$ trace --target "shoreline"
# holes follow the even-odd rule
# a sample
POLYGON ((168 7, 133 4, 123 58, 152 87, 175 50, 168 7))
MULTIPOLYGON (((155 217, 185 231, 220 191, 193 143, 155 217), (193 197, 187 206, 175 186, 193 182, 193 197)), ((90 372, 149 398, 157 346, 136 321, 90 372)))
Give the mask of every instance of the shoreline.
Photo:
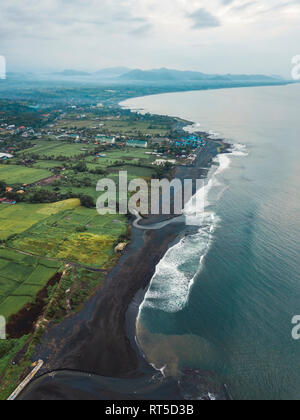
MULTIPOLYGON (((79 375, 83 372, 99 377, 136 380, 140 378, 149 378, 158 373, 148 362, 138 344, 136 334, 136 326, 139 310, 152 280, 156 267, 171 246, 180 240, 184 231, 183 224, 174 223, 155 231, 142 231, 133 227, 132 240, 117 264, 107 276, 103 287, 91 297, 80 312, 64 320, 60 325, 51 325, 44 336, 43 343, 37 347, 36 357, 44 360, 45 364, 40 373, 40 378, 36 379, 22 394, 20 399, 42 399, 53 395, 53 382, 40 389, 39 381, 47 381, 48 376, 53 376, 53 372, 68 372, 79 375)), ((230 146, 223 140, 210 139, 210 134, 201 132, 208 141, 207 149, 198 156, 195 166, 190 167, 178 166, 176 172, 176 177, 187 178, 207 177, 209 171, 202 168, 211 168, 213 158, 220 154, 219 148, 222 143, 225 147, 223 153, 227 153, 230 146)), ((174 399, 181 399, 177 384, 173 381, 169 388, 173 390, 174 399)), ((71 392, 64 386, 61 391, 67 400, 71 392)), ((55 383, 56 389, 59 388, 59 383, 55 383)))

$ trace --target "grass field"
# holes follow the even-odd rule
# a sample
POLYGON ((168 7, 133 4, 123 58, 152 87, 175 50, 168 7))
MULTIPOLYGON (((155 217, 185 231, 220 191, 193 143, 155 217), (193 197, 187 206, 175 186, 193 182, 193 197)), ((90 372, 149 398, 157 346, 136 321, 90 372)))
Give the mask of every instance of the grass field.
POLYGON ((19 254, 12 250, 0 248, 0 314, 8 320, 10 316, 16 313, 33 300, 38 293, 58 271, 62 264, 58 262, 50 262, 45 260, 19 254))
POLYGON ((0 165, 0 180, 3 180, 7 185, 22 184, 31 184, 43 179, 51 176, 51 172, 45 169, 41 169, 29 168, 21 166, 15 165, 8 165, 0 165))
POLYGON ((95 128, 99 129, 99 124, 102 122, 98 120, 92 120, 86 119, 80 120, 74 119, 65 119, 67 120, 62 120, 55 124, 57 129, 64 128, 71 129, 76 128, 81 129, 79 128, 84 128, 95 129, 95 128))
POLYGON ((102 130, 106 130, 114 134, 126 135, 131 136, 129 135, 135 136, 139 135, 166 136, 170 134, 171 127, 166 125, 158 124, 153 124, 152 122, 137 120, 137 121, 127 118, 129 119, 121 119, 103 120, 98 122, 103 124, 102 130))
POLYGON ((60 161, 44 160, 40 160, 33 164, 33 168, 42 169, 48 169, 48 170, 52 169, 56 167, 61 167, 63 164, 64 163, 60 161))
POLYGON ((95 157, 91 156, 92 157, 87 157, 86 162, 91 163, 95 163, 99 166, 104 169, 119 162, 130 163, 145 164, 150 165, 156 158, 155 156, 146 154, 146 152, 152 151, 150 149, 126 148, 124 149, 114 150, 104 153, 106 156, 102 158, 97 158, 96 163, 95 161, 95 157))
POLYGON ((66 128, 71 129, 75 128, 82 129, 80 128, 93 129, 99 129, 102 131, 107 131, 111 134, 116 134, 132 136, 138 135, 167 136, 170 132, 171 128, 171 124, 153 124, 153 122, 148 121, 136 120, 126 117, 118 118, 95 120, 88 119, 84 120, 69 119, 63 120, 56 124, 56 128, 66 128), (101 129, 99 126, 101 123, 101 129))
POLYGON ((47 157, 54 157, 54 159, 60 156, 75 157, 85 153, 82 149, 88 149, 88 151, 92 153, 96 146, 89 144, 78 144, 72 143, 72 144, 56 141, 39 141, 38 144, 31 148, 19 152, 19 155, 29 156, 33 154, 36 154, 47 157))
POLYGON ((26 204, 20 203, 14 206, 1 204, 0 207, 0 223, 1 227, 0 234, 0 240, 6 240, 12 235, 21 233, 27 230, 37 223, 45 219, 54 214, 56 214, 66 210, 75 208, 80 206, 80 199, 70 199, 62 202, 47 204, 26 204))
POLYGON ((153 169, 136 166, 126 165, 122 165, 110 168, 109 169, 109 177, 111 178, 118 177, 120 171, 126 171, 128 176, 128 180, 134 179, 137 178, 145 178, 143 179, 151 178, 153 174, 154 176, 155 170, 153 169))

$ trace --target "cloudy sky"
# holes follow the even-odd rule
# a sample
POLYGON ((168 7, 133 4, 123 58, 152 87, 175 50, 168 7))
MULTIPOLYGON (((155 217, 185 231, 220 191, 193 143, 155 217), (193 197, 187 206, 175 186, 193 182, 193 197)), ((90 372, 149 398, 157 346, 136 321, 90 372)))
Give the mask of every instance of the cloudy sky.
POLYGON ((118 66, 127 66, 133 68, 151 68, 164 67, 196 70, 212 73, 259 73, 289 75, 292 56, 300 54, 300 0, 45 0, 10 0, 1 3, 0 54, 6 56, 9 70, 55 70, 69 68, 80 70, 98 70, 105 67, 118 66))

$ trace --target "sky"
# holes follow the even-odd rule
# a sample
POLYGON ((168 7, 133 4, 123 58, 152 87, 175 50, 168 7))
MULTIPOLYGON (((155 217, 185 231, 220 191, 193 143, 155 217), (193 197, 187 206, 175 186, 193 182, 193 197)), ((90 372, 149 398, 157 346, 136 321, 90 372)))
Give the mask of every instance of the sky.
POLYGON ((1 3, 0 54, 6 57, 8 71, 54 71, 68 69, 95 71, 108 67, 121 66, 145 69, 165 67, 182 70, 186 69, 211 73, 248 73, 278 74, 286 77, 290 75, 292 57, 300 54, 300 0, 43 0, 10 0, 1 3))

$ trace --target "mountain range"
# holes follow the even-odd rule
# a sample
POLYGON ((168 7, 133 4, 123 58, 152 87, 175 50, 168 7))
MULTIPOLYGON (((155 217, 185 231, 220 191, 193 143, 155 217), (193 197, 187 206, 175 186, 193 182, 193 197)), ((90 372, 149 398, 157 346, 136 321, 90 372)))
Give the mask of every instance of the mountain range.
POLYGON ((206 74, 201 72, 191 71, 182 71, 169 69, 165 68, 148 70, 143 70, 137 69, 133 70, 126 67, 114 67, 112 68, 103 69, 93 73, 73 70, 65 70, 61 72, 52 74, 52 75, 70 78, 81 77, 91 78, 101 80, 101 79, 118 81, 123 82, 149 82, 156 83, 167 82, 178 83, 212 81, 222 81, 259 82, 269 82, 284 81, 280 76, 272 75, 268 76, 266 75, 228 74, 224 75, 214 74, 206 74))

